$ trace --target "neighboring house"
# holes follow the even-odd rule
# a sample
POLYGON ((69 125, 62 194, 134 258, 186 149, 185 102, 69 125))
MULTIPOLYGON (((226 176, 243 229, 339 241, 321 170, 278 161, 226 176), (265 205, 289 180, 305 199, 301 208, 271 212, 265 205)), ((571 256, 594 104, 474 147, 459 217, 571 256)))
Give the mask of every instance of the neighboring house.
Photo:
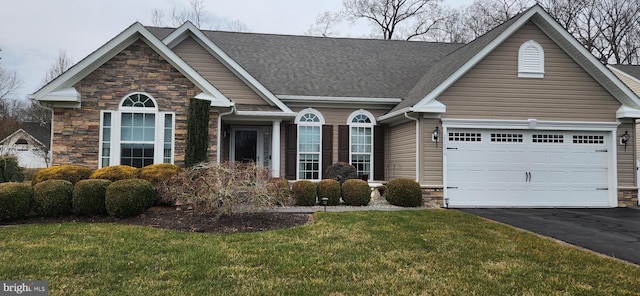
POLYGON ((239 33, 198 30, 191 22, 176 28, 145 27, 137 22, 31 96, 54 107, 53 164, 82 164, 93 168, 121 164, 137 166, 166 162, 184 164, 188 99, 193 97, 211 101, 210 138, 210 161, 252 161, 271 170, 275 178, 320 180, 329 164, 340 161, 354 164, 359 173, 374 181, 404 177, 417 180, 431 196, 439 196, 442 203, 454 207, 613 207, 637 202, 634 139, 623 146, 620 139, 625 133, 635 135, 635 119, 640 117, 640 98, 547 14, 542 8, 536 5, 468 44, 455 44, 239 33))
POLYGON ((19 129, 0 141, 0 155, 12 155, 16 157, 20 166, 26 168, 43 168, 47 167, 50 159, 50 153, 49 149, 51 137, 50 125, 42 125, 36 122, 26 122, 21 124, 19 129))

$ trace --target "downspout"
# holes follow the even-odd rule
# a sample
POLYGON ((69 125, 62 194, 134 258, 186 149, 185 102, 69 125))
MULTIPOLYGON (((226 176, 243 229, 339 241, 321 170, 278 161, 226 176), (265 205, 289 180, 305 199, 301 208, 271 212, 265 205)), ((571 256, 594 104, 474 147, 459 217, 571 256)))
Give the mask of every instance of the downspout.
POLYGON ((420 124, 419 119, 411 117, 407 114, 409 113, 405 111, 404 116, 408 119, 416 122, 416 164, 415 162, 416 168, 416 173, 415 171, 416 177, 416 182, 420 182, 419 178, 420 172, 420 160, 421 162, 420 153, 420 140, 419 142, 420 136, 420 124))
POLYGON ((218 128, 217 139, 217 143, 216 160, 217 164, 221 164, 221 151, 222 147, 221 143, 222 125, 222 117, 226 115, 232 114, 235 110, 235 105, 232 105, 230 111, 224 113, 220 113, 218 117, 217 128, 218 128))

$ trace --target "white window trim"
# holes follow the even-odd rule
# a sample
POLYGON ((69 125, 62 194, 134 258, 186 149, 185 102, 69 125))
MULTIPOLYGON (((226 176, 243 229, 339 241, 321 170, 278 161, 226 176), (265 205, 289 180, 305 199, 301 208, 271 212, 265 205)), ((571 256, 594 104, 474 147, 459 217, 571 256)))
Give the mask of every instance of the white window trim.
MULTIPOLYGON (((370 164, 369 181, 373 180, 374 172, 374 136, 374 126, 376 125, 376 121, 375 117, 372 113, 368 111, 363 109, 359 109, 351 113, 347 121, 347 125, 349 125, 349 163, 351 164, 353 163, 352 140, 352 127, 367 127, 371 128, 371 152, 369 153, 370 157, 370 164), (365 115, 370 119, 371 123, 352 123, 353 119, 359 115, 365 115)), ((358 154, 364 154, 363 152, 358 154)))
POLYGON ((544 78, 544 62, 545 64, 544 55, 544 50, 541 45, 537 42, 533 40, 529 40, 521 45, 518 52, 518 78, 544 78), (537 69, 529 68, 525 68, 524 60, 524 56, 527 50, 528 49, 534 47, 538 52, 537 69))
POLYGON ((102 146, 104 140, 103 123, 105 113, 111 113, 110 140, 110 145, 109 166, 120 165, 121 159, 121 143, 133 143, 154 144, 154 164, 164 163, 164 143, 165 115, 171 114, 173 132, 171 136, 171 163, 174 164, 175 148, 175 112, 159 112, 157 101, 151 95, 141 92, 135 92, 126 95, 120 101, 118 110, 100 110, 100 122, 98 158, 98 167, 102 168, 103 151, 102 146), (154 141, 121 141, 121 118, 123 113, 136 113, 155 114, 154 137, 154 141), (142 94, 149 97, 154 102, 154 107, 123 107, 122 104, 128 97, 136 94, 142 94))
POLYGON ((299 148, 300 146, 300 126, 318 126, 320 130, 320 151, 318 152, 319 170, 317 179, 307 179, 318 181, 322 179, 322 127, 325 123, 325 119, 321 112, 315 109, 311 108, 307 108, 300 111, 297 115, 294 122, 295 122, 297 130, 296 149, 296 179, 300 181, 300 155, 301 153, 299 148), (311 122, 301 121, 303 116, 310 113, 311 113, 318 117, 319 122, 311 122))

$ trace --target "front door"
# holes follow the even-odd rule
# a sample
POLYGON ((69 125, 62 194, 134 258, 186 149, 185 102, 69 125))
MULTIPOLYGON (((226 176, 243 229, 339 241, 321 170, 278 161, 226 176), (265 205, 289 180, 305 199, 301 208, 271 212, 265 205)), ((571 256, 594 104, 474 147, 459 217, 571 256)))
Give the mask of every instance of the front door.
POLYGON ((230 157, 233 161, 244 162, 254 162, 259 166, 269 168, 270 166, 271 154, 271 129, 268 127, 240 127, 236 128, 232 128, 231 137, 231 153, 230 157))

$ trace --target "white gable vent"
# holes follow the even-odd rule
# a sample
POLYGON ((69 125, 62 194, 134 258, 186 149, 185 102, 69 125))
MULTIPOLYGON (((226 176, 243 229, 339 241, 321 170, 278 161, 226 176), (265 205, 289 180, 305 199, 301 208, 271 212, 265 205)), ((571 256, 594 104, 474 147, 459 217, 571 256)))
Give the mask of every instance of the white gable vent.
POLYGON ((529 40, 521 45, 519 50, 518 63, 518 77, 527 78, 544 78, 544 51, 541 45, 535 41, 529 40))

